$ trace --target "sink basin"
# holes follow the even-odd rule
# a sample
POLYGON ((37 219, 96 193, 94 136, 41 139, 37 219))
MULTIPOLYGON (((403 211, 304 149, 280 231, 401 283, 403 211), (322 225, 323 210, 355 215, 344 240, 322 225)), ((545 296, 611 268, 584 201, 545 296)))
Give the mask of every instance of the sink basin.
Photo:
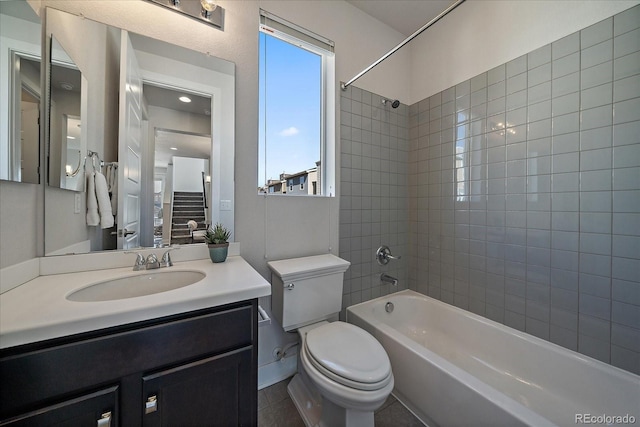
POLYGON ((197 271, 161 271, 131 275, 97 283, 75 291, 67 296, 67 300, 81 302, 94 302, 124 299, 149 295, 168 291, 184 287, 198 282, 205 277, 204 273, 197 271))

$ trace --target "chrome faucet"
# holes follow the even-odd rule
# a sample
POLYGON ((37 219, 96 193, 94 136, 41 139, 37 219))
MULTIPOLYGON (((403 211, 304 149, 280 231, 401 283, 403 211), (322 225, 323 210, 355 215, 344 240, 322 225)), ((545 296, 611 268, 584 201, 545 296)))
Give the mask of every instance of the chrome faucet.
POLYGON ((170 252, 175 249, 180 249, 178 248, 170 248, 163 254, 160 263, 160 267, 168 267, 173 266, 173 264, 170 256, 170 252))
MULTIPOLYGON (((146 264, 145 258, 140 253, 136 253, 137 257, 133 267, 133 271, 137 271, 141 270, 145 268, 146 264)), ((128 253, 133 253, 131 252, 125 252, 128 253)))
POLYGON ((381 282, 385 283, 389 283, 393 285, 393 286, 397 286, 399 280, 385 273, 380 274, 380 278, 381 282))
POLYGON ((154 253, 150 253, 152 254, 149 254, 146 260, 146 268, 147 270, 152 269, 156 269, 160 268, 160 263, 157 257, 154 253))

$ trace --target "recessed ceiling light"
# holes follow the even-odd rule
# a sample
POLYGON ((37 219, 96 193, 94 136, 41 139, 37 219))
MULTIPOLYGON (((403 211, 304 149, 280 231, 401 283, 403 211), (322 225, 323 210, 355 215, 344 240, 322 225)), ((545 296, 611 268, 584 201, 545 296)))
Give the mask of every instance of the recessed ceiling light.
POLYGON ((179 99, 181 102, 187 103, 190 103, 191 101, 192 100, 188 97, 187 96, 183 96, 179 97, 179 99))
POLYGON ((60 87, 66 90, 70 91, 74 89, 74 88, 73 84, 66 82, 61 82, 60 85, 60 87))
POLYGON ((175 147, 170 147, 171 150, 177 151, 178 149, 175 147))

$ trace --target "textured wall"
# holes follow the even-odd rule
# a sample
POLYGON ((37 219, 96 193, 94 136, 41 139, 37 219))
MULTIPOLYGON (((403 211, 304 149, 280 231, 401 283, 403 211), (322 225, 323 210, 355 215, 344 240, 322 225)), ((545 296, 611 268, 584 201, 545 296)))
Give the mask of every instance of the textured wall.
POLYGON ((411 228, 419 233, 412 247, 411 288, 499 322, 636 373, 640 370, 640 135, 640 5, 485 72, 410 106, 410 193, 416 195, 416 214, 411 216, 411 228))
POLYGON ((341 175, 340 222, 340 257, 353 263, 346 274, 343 291, 343 308, 398 290, 408 288, 407 274, 408 242, 409 230, 407 221, 408 215, 408 107, 402 104, 394 110, 389 102, 383 106, 381 96, 351 86, 341 93, 341 175), (376 250, 382 245, 389 246, 393 254, 403 256, 401 260, 391 262, 385 266, 379 266, 375 259, 376 250), (400 280, 397 288, 380 282, 380 275, 384 271, 400 280))

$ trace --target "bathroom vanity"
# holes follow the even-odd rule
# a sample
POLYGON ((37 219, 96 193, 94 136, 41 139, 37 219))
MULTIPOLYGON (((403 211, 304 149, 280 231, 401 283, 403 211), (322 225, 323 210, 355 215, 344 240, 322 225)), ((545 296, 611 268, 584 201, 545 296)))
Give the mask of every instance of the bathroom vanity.
MULTIPOLYGON (((202 281, 182 288, 147 296, 108 301, 80 303, 66 299, 89 272, 42 276, 2 295, 2 322, 0 340, 0 426, 55 425, 83 426, 228 425, 257 425, 257 297, 269 294, 270 288, 267 282, 240 257, 230 257, 226 263, 215 265, 207 260, 184 262, 178 268, 201 271, 207 275, 202 281), (41 305, 41 326, 29 325, 21 333, 17 332, 21 312, 32 310, 41 305), (27 303, 26 297, 48 277, 48 289, 42 291, 46 299, 52 292, 60 295, 60 300, 27 303), (49 337, 31 342, 19 342, 24 337, 49 337), (12 309, 11 302, 22 305, 22 310, 12 309), (117 318, 138 320, 119 323, 117 318), (73 314, 62 312, 77 308, 73 314), (60 321, 54 317, 59 310, 60 321)), ((129 269, 109 269, 100 272, 113 277, 131 273, 129 269)))

